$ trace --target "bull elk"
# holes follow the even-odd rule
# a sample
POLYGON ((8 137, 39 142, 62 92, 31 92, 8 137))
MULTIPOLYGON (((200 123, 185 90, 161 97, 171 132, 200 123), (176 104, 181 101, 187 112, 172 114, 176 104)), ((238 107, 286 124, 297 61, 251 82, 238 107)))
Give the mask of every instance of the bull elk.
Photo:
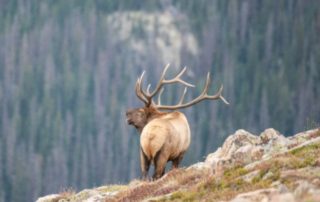
POLYGON ((154 90, 150 93, 150 83, 148 86, 146 91, 142 90, 142 80, 145 72, 143 72, 136 82, 135 89, 136 96, 146 105, 143 107, 129 110, 126 112, 127 122, 129 125, 133 125, 140 133, 140 157, 142 176, 145 180, 147 178, 149 167, 152 162, 156 168, 152 179, 157 179, 164 175, 166 165, 168 161, 172 161, 172 169, 177 168, 190 144, 190 131, 189 124, 185 115, 178 111, 168 112, 164 112, 160 110, 174 110, 188 107, 207 99, 212 100, 221 99, 224 103, 229 104, 222 95, 223 86, 222 85, 216 94, 212 95, 208 95, 208 89, 210 85, 210 74, 208 73, 204 88, 201 94, 191 101, 184 103, 184 98, 187 91, 187 87, 193 87, 195 86, 181 79, 181 77, 186 70, 186 67, 172 79, 165 79, 165 75, 169 67, 169 63, 164 69, 159 81, 154 90), (178 104, 174 105, 162 105, 160 99, 165 84, 172 84, 175 83, 179 83, 186 86, 178 104), (157 95, 158 96, 158 100, 156 104, 152 99, 157 95))

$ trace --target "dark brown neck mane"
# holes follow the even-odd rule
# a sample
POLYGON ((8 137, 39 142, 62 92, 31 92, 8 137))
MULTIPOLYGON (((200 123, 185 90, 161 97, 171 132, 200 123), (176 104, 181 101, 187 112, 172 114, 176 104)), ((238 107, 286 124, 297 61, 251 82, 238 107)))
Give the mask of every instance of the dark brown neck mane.
POLYGON ((168 114, 168 112, 162 112, 151 106, 150 107, 146 107, 144 108, 146 115, 146 121, 144 125, 140 127, 136 127, 136 129, 139 131, 140 135, 142 131, 146 124, 147 124, 151 121, 156 118, 158 118, 164 115, 168 114))

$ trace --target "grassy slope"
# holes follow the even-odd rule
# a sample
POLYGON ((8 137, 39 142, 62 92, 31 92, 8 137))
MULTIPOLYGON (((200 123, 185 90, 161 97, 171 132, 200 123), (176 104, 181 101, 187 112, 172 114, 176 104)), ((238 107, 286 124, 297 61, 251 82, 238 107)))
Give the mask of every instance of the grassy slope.
MULTIPOLYGON (((196 201, 213 201, 230 200, 240 193, 249 192, 255 190, 274 187, 281 185, 285 185, 292 193, 298 185, 298 180, 306 180, 320 189, 320 159, 319 155, 320 151, 320 129, 313 136, 319 140, 307 145, 295 147, 284 153, 278 154, 267 160, 252 163, 246 166, 238 165, 226 170, 219 176, 211 174, 210 168, 198 166, 178 169, 171 171, 159 180, 150 182, 135 180, 127 185, 110 185, 97 188, 76 193, 69 191, 60 194, 60 196, 51 201, 58 201, 62 199, 66 201, 81 201, 92 197, 101 201, 196 201)), ((308 199, 308 195, 304 195, 303 201, 308 199)))

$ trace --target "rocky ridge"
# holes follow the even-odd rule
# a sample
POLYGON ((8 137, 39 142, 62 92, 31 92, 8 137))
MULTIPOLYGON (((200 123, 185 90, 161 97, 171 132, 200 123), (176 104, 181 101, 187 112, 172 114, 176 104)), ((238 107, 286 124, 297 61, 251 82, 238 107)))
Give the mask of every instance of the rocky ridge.
POLYGON ((274 129, 267 129, 258 136, 250 133, 244 130, 238 130, 227 138, 222 146, 213 153, 209 154, 204 162, 200 162, 187 168, 176 169, 169 172, 159 180, 150 182, 134 180, 127 185, 108 185, 92 189, 84 190, 78 193, 68 191, 39 198, 36 202, 73 201, 86 201, 90 202, 99 201, 220 201, 243 202, 273 202, 284 201, 289 202, 312 201, 320 201, 320 128, 306 131, 287 138, 274 129))

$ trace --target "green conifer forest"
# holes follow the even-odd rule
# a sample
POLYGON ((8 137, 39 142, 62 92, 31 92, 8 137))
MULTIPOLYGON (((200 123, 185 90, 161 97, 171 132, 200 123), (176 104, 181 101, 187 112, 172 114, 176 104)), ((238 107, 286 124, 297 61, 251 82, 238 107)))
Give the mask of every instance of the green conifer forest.
MULTIPOLYGON (((182 110, 188 118, 192 133, 192 142, 182 164, 189 165, 203 160, 206 155, 218 148, 228 135, 241 128, 257 134, 271 126, 287 136, 298 132, 320 126, 320 0, 250 0, 236 1, 214 0, 191 0, 187 1, 169 0, 149 1, 129 0, 0 0, 0 202, 34 201, 41 195, 61 192, 66 189, 78 190, 105 184, 125 183, 140 176, 139 149, 139 136, 137 131, 126 123, 125 111, 130 108, 144 106, 135 95, 134 84, 145 69, 144 88, 149 82, 154 86, 158 80, 164 66, 170 62, 169 78, 187 65, 188 69, 184 79, 197 86, 188 90, 186 101, 195 98, 202 91, 207 71, 211 72, 213 80, 210 90, 212 94, 223 84, 223 95, 230 103, 229 107, 220 101, 206 101, 182 110)), ((167 87, 162 97, 163 103, 174 104, 178 101, 183 89, 178 85, 167 87)))

